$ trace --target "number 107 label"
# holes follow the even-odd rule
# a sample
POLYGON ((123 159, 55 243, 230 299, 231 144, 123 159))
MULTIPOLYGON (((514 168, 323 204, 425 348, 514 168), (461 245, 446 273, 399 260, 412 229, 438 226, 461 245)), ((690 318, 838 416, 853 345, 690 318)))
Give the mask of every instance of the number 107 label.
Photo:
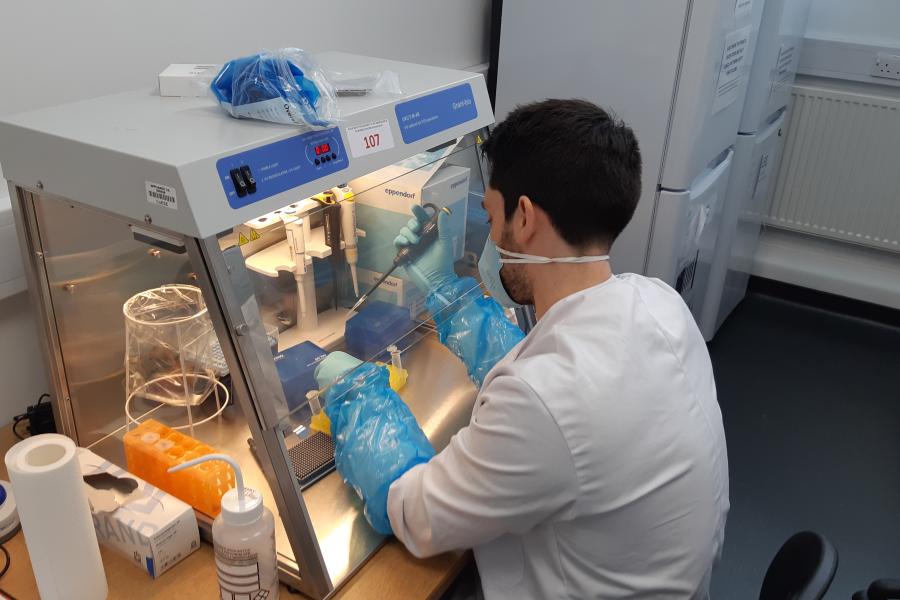
POLYGON ((351 153, 354 158, 371 154, 395 147, 389 121, 384 119, 363 125, 346 128, 348 143, 351 153))

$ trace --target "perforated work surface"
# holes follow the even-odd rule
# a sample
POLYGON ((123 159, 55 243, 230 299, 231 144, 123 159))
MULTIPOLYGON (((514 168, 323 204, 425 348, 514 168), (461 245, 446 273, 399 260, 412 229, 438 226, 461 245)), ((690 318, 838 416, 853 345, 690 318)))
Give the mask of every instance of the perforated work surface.
POLYGON ((331 437, 320 432, 316 433, 300 441, 288 450, 295 474, 302 488, 309 485, 323 475, 330 471, 334 464, 334 445, 331 437))

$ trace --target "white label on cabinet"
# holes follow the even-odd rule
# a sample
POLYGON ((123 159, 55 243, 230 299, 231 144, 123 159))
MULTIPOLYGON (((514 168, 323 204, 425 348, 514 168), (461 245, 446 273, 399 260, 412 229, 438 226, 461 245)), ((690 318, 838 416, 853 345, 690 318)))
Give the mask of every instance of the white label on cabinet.
POLYGON ((786 44, 781 46, 772 75, 772 80, 770 93, 769 104, 773 103, 775 95, 789 91, 793 83, 796 72, 796 47, 792 44, 786 44))
POLYGON ((348 143, 352 156, 356 158, 393 148, 394 144, 389 121, 384 119, 359 126, 346 128, 348 143))
POLYGON ((752 30, 752 25, 733 31, 726 36, 722 56, 721 65, 717 80, 715 96, 713 107, 713 114, 717 113, 729 106, 739 98, 739 92, 747 60, 752 30))
POLYGON ((783 45, 780 49, 776 65, 776 75, 775 79, 778 85, 782 86, 791 84, 795 73, 795 45, 783 45))
POLYGON ((740 19, 752 12, 753 0, 735 0, 735 20, 740 19))
POLYGON ((161 206, 173 210, 177 210, 177 197, 175 188, 161 184, 145 181, 146 198, 149 203, 161 206))
POLYGON ((769 153, 764 153, 761 157, 759 162, 757 175, 751 198, 755 198, 758 192, 763 189, 768 178, 770 169, 770 157, 769 153))

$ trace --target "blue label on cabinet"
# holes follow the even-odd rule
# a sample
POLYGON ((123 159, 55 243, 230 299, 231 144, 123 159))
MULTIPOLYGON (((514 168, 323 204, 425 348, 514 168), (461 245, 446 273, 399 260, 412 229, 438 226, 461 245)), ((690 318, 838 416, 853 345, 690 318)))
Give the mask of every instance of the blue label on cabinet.
POLYGON ((235 210, 347 168, 349 163, 338 127, 326 130, 307 132, 273 143, 220 159, 216 163, 217 171, 229 204, 235 210), (242 181, 243 185, 240 194, 237 187, 242 181), (247 180, 248 175, 253 181, 247 180))
POLYGON ((395 110, 404 143, 409 144, 473 119, 478 116, 476 104, 470 84, 467 83, 422 97, 397 104, 395 110))

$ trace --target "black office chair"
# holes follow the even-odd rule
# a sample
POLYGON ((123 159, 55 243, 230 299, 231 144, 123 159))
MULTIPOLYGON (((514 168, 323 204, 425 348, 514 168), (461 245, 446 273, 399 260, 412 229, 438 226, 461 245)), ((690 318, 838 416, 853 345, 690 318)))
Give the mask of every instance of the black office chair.
POLYGON ((829 541, 815 532, 806 531, 795 534, 785 542, 771 562, 765 576, 759 596, 760 600, 821 600, 830 586, 836 572, 838 561, 837 551, 829 541))
POLYGON ((867 589, 856 592, 852 597, 853 600, 895 600, 900 599, 900 579, 880 579, 871 583, 867 589))

